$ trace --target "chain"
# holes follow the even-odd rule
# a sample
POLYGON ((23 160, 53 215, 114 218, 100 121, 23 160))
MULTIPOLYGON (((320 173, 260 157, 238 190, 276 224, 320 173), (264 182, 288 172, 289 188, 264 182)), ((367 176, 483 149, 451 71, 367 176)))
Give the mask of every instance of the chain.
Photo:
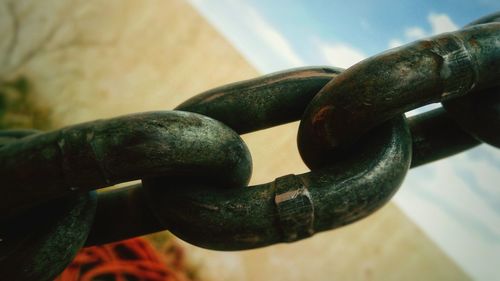
POLYGON ((172 111, 142 113, 80 124, 49 132, 14 130, 0 132, 0 176, 3 182, 0 209, 0 271, 6 280, 51 280, 64 269, 81 247, 114 241, 167 229, 188 242, 206 248, 221 250, 240 250, 299 240, 320 232, 345 225, 368 216, 388 202, 403 181, 408 169, 459 153, 483 142, 499 147, 500 33, 499 12, 470 24, 461 30, 419 41, 376 55, 348 69, 317 67, 293 69, 219 87, 193 97, 172 111), (286 123, 299 120, 298 145, 302 158, 311 171, 304 174, 282 176, 269 183, 247 187, 251 173, 251 155, 239 135, 286 123), (443 107, 406 119, 403 113, 433 102, 442 102, 443 107), (143 180, 140 184, 96 193, 97 189, 137 179, 143 180))

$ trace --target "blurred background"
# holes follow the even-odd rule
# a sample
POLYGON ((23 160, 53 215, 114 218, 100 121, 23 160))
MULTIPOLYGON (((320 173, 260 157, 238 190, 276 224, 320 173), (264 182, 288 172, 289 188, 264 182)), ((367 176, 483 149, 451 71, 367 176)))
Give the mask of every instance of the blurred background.
MULTIPOLYGON (((156 0, 138 1, 0 0, 0 81, 0 128, 34 128, 47 130, 85 121, 150 110, 169 110, 191 96, 217 86, 296 66, 323 65, 347 67, 371 55, 428 36, 457 29, 479 17, 500 10, 500 2, 492 0, 446 1, 324 1, 156 0)), ((250 251, 225 253, 205 250, 186 244, 164 232, 147 238, 158 249, 162 248, 160 241, 175 241, 192 279, 205 280, 497 280, 499 275, 500 245, 500 152, 485 144, 463 154, 412 170, 394 199, 383 209, 361 222, 288 245, 278 245, 250 251)), ((254 161, 253 183, 268 182, 281 175, 307 171, 297 152, 295 141, 298 124, 294 123, 243 136, 251 150, 254 161)))

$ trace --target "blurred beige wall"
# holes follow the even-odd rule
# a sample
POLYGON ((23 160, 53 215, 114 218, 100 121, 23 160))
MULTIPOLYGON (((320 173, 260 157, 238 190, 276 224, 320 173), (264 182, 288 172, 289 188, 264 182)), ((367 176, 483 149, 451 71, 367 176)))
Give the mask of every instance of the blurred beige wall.
MULTIPOLYGON (((0 0, 0 34, 4 35, 0 43, 0 102, 8 108, 7 112, 0 111, 0 127, 35 127, 43 129, 55 128, 74 123, 135 112, 153 110, 167 110, 199 92, 226 83, 254 77, 258 74, 232 46, 223 38, 188 4, 182 0, 160 1, 116 1, 18 0, 12 1, 0 0)), ((198 267, 204 280, 466 280, 470 279, 410 221, 392 203, 366 220, 341 229, 317 235, 304 241, 288 245, 279 245, 251 251, 225 253, 204 250, 186 245, 188 258, 198 267)), ((244 136, 250 147, 254 160, 254 183, 269 181, 281 175, 306 171, 298 155, 295 142, 297 124, 291 124, 244 136)))

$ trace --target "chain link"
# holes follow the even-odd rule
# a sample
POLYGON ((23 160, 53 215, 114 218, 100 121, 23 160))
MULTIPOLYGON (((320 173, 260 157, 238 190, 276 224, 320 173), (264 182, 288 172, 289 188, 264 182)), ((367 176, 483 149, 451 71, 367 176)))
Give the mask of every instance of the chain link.
POLYGON ((398 189, 409 169, 458 153, 484 142, 500 148, 500 78, 500 22, 499 12, 473 22, 460 31, 440 35, 393 49, 368 59, 346 70, 324 67, 294 69, 220 87, 198 95, 178 106, 175 111, 142 113, 80 124, 49 132, 14 130, 0 132, 0 176, 4 183, 0 200, 0 273, 9 280, 52 280, 69 262, 82 245, 100 244, 167 229, 192 244, 217 250, 241 250, 294 241, 362 219, 384 205, 398 189), (285 175, 269 183, 246 187, 251 173, 251 159, 247 147, 238 135, 286 123, 300 120, 298 143, 302 158, 312 171, 301 175, 285 175), (443 107, 406 119, 402 113, 426 104, 443 101, 443 107), (143 183, 97 193, 92 190, 140 178, 143 183))
MULTIPOLYGON (((465 28, 456 32, 447 33, 396 48, 375 56, 355 65, 328 83, 314 98, 306 109, 300 125, 298 136, 299 150, 304 161, 311 168, 323 165, 332 154, 347 147, 376 126, 403 113, 427 104, 456 98, 467 94, 480 96, 481 92, 496 87, 500 82, 500 69, 499 65, 500 55, 498 48, 500 44, 500 23, 490 23, 465 28)), ((476 114, 483 114, 478 109, 476 114)), ((464 112, 458 113, 463 116, 464 112)))

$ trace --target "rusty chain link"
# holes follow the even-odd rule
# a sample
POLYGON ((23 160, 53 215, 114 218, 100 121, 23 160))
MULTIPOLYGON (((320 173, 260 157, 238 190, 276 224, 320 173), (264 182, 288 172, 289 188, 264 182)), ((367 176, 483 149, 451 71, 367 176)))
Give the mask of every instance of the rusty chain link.
POLYGON ((67 265, 82 246, 105 243, 167 229, 188 242, 206 248, 222 250, 241 250, 294 241, 362 219, 384 205, 398 189, 409 169, 466 150, 484 142, 500 148, 500 13, 495 13, 472 23, 458 31, 439 35, 384 52, 361 62, 346 70, 326 67, 298 68, 220 87, 193 97, 172 111, 142 113, 80 124, 49 132, 26 130, 0 131, 0 176, 3 182, 0 201, 0 273, 7 280, 52 280, 67 265), (285 175, 269 183, 248 187, 252 167, 249 151, 239 135, 299 120, 298 145, 301 156, 312 172, 299 175, 285 175), (403 113, 433 102, 443 102, 443 107, 406 119, 403 113), (143 180, 140 184, 98 192, 93 190, 137 179, 143 180))

